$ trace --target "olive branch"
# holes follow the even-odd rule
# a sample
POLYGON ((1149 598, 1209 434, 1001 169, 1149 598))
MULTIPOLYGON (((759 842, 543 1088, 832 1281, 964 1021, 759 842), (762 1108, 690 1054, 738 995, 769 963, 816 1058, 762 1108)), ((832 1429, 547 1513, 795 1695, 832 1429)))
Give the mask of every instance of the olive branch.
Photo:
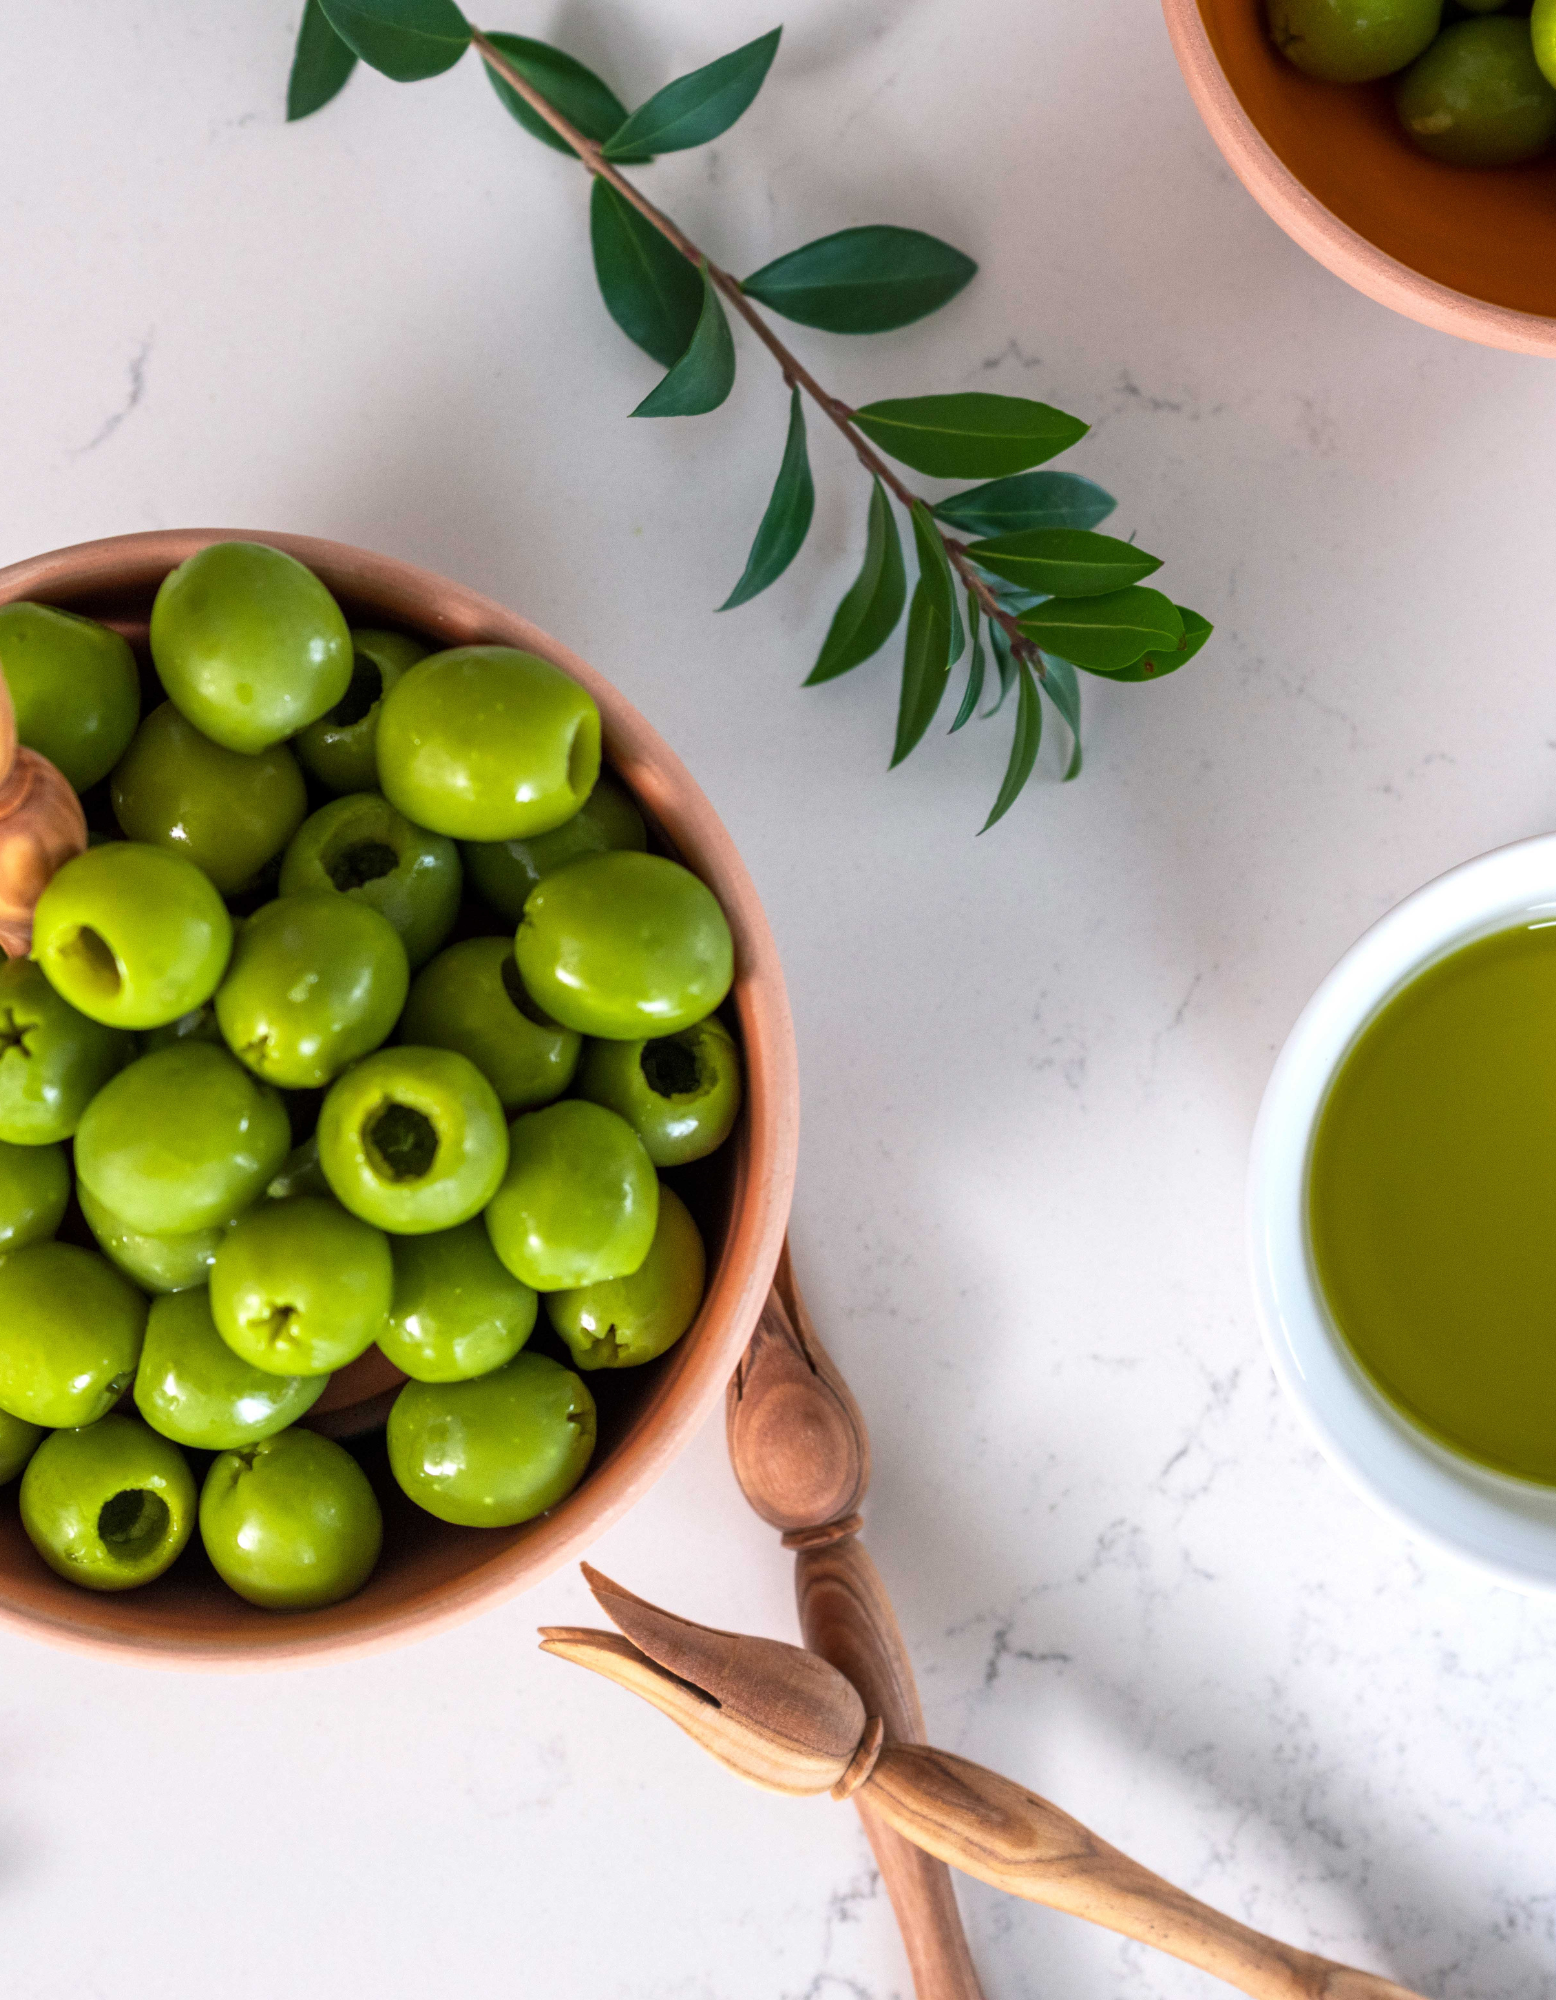
POLYGON ((1095 532, 1115 502, 1078 475, 1036 469, 1086 436, 1085 423, 1036 400, 972 392, 885 399, 854 409, 822 387, 757 307, 817 330, 861 335, 898 329, 938 309, 970 282, 978 267, 959 250, 925 233, 888 224, 849 228, 785 254, 742 281, 720 266, 620 170, 717 139, 741 117, 763 85, 782 36, 779 28, 666 85, 631 114, 601 78, 564 51, 530 38, 472 28, 454 0, 306 0, 289 84, 288 119, 315 113, 341 90, 359 58, 395 81, 412 82, 445 72, 474 46, 503 105, 534 138, 576 157, 592 176, 590 231, 595 270, 606 308, 624 333, 668 371, 631 414, 654 417, 703 415, 725 402, 735 379, 736 351, 725 306, 739 316, 778 365, 791 397, 781 468, 740 578, 721 612, 751 601, 784 573, 804 542, 815 507, 804 414, 806 398, 843 436, 871 479, 864 564, 836 611, 806 686, 829 682, 875 655, 908 610, 892 769, 921 742, 964 655, 968 674, 951 733, 1016 696, 1014 732, 1005 776, 983 831, 1002 818, 1028 781, 1040 748, 1044 693, 1072 735, 1067 779, 1081 769, 1079 670, 1134 684, 1173 672, 1201 648, 1213 628, 1201 617, 1142 582, 1162 565, 1131 543, 1095 532), (890 462, 934 478, 985 481, 934 502, 915 493, 890 462), (911 599, 893 500, 908 514, 917 568, 911 599), (991 651, 999 683, 989 706, 980 710, 991 651))

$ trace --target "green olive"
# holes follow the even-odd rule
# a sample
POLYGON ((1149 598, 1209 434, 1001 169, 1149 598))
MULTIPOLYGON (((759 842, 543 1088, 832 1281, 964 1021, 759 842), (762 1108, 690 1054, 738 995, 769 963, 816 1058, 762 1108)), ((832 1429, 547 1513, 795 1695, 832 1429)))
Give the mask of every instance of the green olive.
POLYGON ((90 1424, 107 1413, 131 1383, 141 1349, 148 1301, 99 1253, 65 1243, 43 1241, 0 1259, 0 1409, 29 1422, 56 1429, 90 1424))
POLYGON ((453 1228, 481 1212, 499 1187, 508 1161, 509 1140, 500 1102, 489 1084, 469 1060, 449 1050, 410 1047, 379 1050, 352 1067, 332 1085, 321 1108, 317 1132, 320 1162, 333 1194, 348 1210, 380 1228, 407 1236, 453 1228))
POLYGON ((0 960, 0 1140, 24 1147, 47 1145, 71 1137, 96 1093, 133 1058, 136 1043, 130 1034, 89 1019, 55 991, 39 966, 29 959, 0 960))
POLYGON ((432 956, 452 929, 461 901, 462 871, 455 843, 410 823, 378 793, 358 793, 333 800, 307 819, 286 850, 278 883, 281 896, 330 891, 371 906, 387 918, 400 935, 412 971, 432 956))
POLYGON ((0 1140, 0 1257, 53 1237, 63 1218, 71 1191, 70 1164, 64 1147, 57 1144, 19 1146, 0 1140))
POLYGON ((82 1214, 102 1253, 142 1290, 159 1295, 205 1286, 225 1229, 225 1224, 166 1236, 133 1229, 104 1206, 83 1182, 75 1190, 82 1214))
POLYGON ((573 817, 550 832, 527 838, 490 843, 469 842, 462 849, 470 882, 478 895, 500 916, 516 926, 530 891, 545 877, 576 860, 607 851, 646 849, 646 831, 642 815, 625 791, 602 773, 588 798, 573 817))
POLYGON ((522 1352, 503 1367, 470 1381, 442 1383, 407 1382, 391 1408, 386 1434, 391 1468, 402 1489, 416 1504, 443 1521, 470 1527, 504 1527, 526 1521, 556 1505, 578 1484, 592 1456, 596 1437, 596 1412, 591 1394, 575 1373, 542 1356, 522 1352))
POLYGON ((471 1379, 504 1365, 523 1347, 537 1321, 537 1294, 512 1275, 496 1256, 480 1218, 448 1231, 391 1239, 395 1290, 389 1319, 377 1338, 379 1346, 390 1361, 412 1379, 432 1382, 471 1379))
POLYGON ((704 1021, 673 1036, 640 1042, 594 1041, 588 1044, 578 1074, 577 1093, 618 1113, 634 1127, 656 1168, 683 1166, 714 1152, 729 1137, 743 1098, 739 1057, 732 1035, 714 1015, 704 1021))
POLYGON ((391 1305, 394 1269, 385 1235, 327 1198, 298 1196, 256 1205, 225 1236, 213 1263, 210 1284, 211 1311, 220 1336, 241 1360, 271 1376, 323 1376, 356 1360, 380 1335, 391 1305))
POLYGON ((52 761, 79 793, 98 783, 119 760, 134 733, 140 710, 139 679, 133 654, 125 638, 99 623, 53 606, 19 601, 0 606, 0 658, 15 711, 18 741, 52 761))
POLYGON ((221 1336, 212 1317, 208 1293, 202 1288, 157 1298, 151 1305, 133 1396, 142 1417, 156 1432, 186 1447, 223 1451, 259 1441, 285 1428, 312 1407, 327 1385, 328 1375, 282 1376, 255 1368, 235 1354, 221 1336))
POLYGON ((66 1580, 88 1589, 109 1592, 143 1586, 163 1574, 185 1547, 196 1519, 196 1490, 189 1468, 177 1446, 130 1416, 110 1415, 84 1427, 58 1430, 37 1447, 24 1474, 19 1497, 23 1527, 44 1561, 66 1580))
POLYGON ((1407 66, 1434 40, 1440 24, 1443 0, 1265 0, 1271 37, 1286 59, 1310 75, 1330 82, 1357 83, 1384 77, 1407 66))
POLYGON ((546 1296, 547 1318, 568 1347, 577 1365, 588 1370, 637 1366, 660 1356, 679 1340, 697 1317, 705 1284, 705 1254, 701 1237, 687 1209, 671 1189, 661 1187, 658 1227, 649 1254, 634 1274, 546 1296))
POLYGON ((296 753, 309 773, 332 793, 343 794, 368 792, 377 789, 376 733, 382 698, 410 666, 427 655, 428 647, 404 634, 372 629, 352 629, 353 662, 351 679, 344 696, 329 712, 303 730, 295 740, 296 753))
POLYGON ((113 774, 111 792, 115 816, 128 839, 168 849, 194 862, 224 896, 233 896, 251 885, 262 869, 284 849, 307 815, 306 787, 295 756, 281 744, 250 755, 222 747, 207 738, 168 701, 149 713, 113 774))
POLYGON ((598 1105, 573 1098, 521 1116, 511 1126, 508 1170, 486 1209, 486 1225, 498 1257, 522 1282, 540 1292, 602 1281, 637 1269, 649 1251, 657 1221, 659 1188, 653 1167, 637 1135, 623 1118, 598 1105))
POLYGON ((199 1522, 206 1553, 225 1583, 248 1602, 275 1611, 315 1609, 342 1601, 363 1587, 376 1564, 382 1541, 382 1519, 377 1499, 362 1469, 340 1444, 307 1430, 293 1428, 254 1445, 225 1453, 213 1462, 200 1497, 199 1522))
POLYGON ((1477 167, 1519 164, 1544 154, 1556 138, 1556 91, 1537 63, 1528 21, 1501 16, 1460 22, 1445 30, 1400 80, 1394 93, 1398 116, 1414 143, 1431 157, 1456 166, 1477 167))
POLYGON ((519 976, 511 939, 483 937, 464 940, 445 949, 417 975, 399 1027, 399 1039, 406 1044, 453 1049, 470 1060, 493 1087, 506 1113, 540 1107, 561 1095, 572 1080, 582 1044, 580 1035, 549 1020, 530 998, 519 976))

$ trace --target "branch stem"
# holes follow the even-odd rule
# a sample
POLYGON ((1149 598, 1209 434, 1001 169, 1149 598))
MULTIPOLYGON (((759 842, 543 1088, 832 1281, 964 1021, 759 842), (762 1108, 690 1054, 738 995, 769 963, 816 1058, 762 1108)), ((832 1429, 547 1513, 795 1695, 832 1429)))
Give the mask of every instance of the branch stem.
MULTIPOLYGON (((772 329, 745 294, 738 281, 715 262, 605 157, 599 145, 585 136, 524 77, 484 33, 475 30, 471 41, 488 67, 561 137, 593 175, 606 182, 690 262, 707 270, 708 279, 769 351, 790 387, 797 386, 844 436, 858 459, 910 512, 921 497, 913 493, 856 427, 850 407, 828 393, 772 329)), ((935 524, 951 564, 991 622, 997 622, 1009 636, 1014 652, 1043 677, 1042 661, 1035 643, 1022 631, 1014 615, 1003 608, 962 544, 946 534, 935 524)))

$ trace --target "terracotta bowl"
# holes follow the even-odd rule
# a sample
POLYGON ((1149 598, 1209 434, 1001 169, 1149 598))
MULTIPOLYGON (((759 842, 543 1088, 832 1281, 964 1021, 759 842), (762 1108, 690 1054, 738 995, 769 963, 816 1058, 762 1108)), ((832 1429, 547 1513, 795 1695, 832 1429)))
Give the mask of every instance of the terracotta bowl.
MULTIPOLYGON (((189 530, 130 535, 61 550, 0 570, 0 602, 29 597, 91 614, 141 640, 157 585, 171 568, 214 539, 264 540, 288 551, 321 575, 354 623, 406 628, 437 646, 496 641, 535 651, 577 678, 600 705, 607 758, 643 808, 655 840, 702 876, 717 894, 735 933, 736 975, 730 1006, 743 1045, 748 1099, 736 1132, 721 1153, 677 1182, 703 1227, 709 1254, 708 1290, 696 1324, 667 1356, 643 1369, 590 1375, 600 1409, 600 1443, 585 1482, 550 1515, 509 1531, 448 1527, 409 1505, 388 1477, 380 1440, 369 1433, 354 1442, 385 1504, 385 1546, 378 1570, 358 1597, 320 1613, 276 1614, 250 1607, 220 1584, 195 1542, 163 1580, 125 1595, 98 1595, 67 1585, 41 1564, 20 1528, 14 1486, 0 1497, 0 1619, 16 1630, 77 1648, 171 1666, 263 1667, 391 1645, 442 1628, 525 1589, 579 1554, 657 1480, 717 1401, 755 1325, 781 1250, 796 1169, 798 1087, 792 1027, 776 948, 749 878, 725 829, 687 771, 645 720, 593 668, 519 615, 431 572, 336 543, 285 535, 189 530)), ((387 1399, 370 1363, 326 1394, 335 1411, 318 1426, 348 1433, 381 1416, 387 1399)))
POLYGON ((1340 86, 1309 79, 1278 54, 1265 32, 1263 0, 1162 0, 1169 33, 1195 105, 1230 166, 1269 215, 1318 261, 1361 292, 1419 322, 1491 346, 1528 353, 1556 355, 1556 164, 1550 157, 1523 167, 1474 170, 1445 166, 1416 151, 1397 126, 1388 85, 1340 86))

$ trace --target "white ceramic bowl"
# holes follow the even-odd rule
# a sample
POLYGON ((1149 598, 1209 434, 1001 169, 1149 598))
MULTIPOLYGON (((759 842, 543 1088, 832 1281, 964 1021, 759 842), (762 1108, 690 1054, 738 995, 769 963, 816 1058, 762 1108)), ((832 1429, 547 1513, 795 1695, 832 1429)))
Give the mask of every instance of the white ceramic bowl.
POLYGON ((1300 1016, 1275 1065, 1255 1128, 1248 1188, 1249 1243, 1258 1313, 1277 1376, 1337 1467, 1365 1497, 1409 1531, 1474 1564, 1493 1579, 1525 1590, 1556 1591, 1556 1490, 1497 1474, 1449 1452, 1395 1411, 1360 1369, 1329 1314, 1314 1267, 1307 1224, 1307 1179, 1315 1126, 1333 1075, 1357 1036, 1386 1000, 1420 969, 1465 942, 1528 919, 1556 921, 1556 834, 1518 842, 1461 865, 1414 893, 1369 930, 1328 975, 1300 1016))

